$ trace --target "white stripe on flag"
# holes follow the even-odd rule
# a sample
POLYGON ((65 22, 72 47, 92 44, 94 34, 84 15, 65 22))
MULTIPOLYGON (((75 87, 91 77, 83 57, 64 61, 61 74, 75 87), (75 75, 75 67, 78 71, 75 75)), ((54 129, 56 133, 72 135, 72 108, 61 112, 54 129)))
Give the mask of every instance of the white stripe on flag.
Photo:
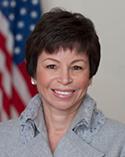
POLYGON ((27 104, 28 103, 30 98, 31 98, 31 96, 26 83, 23 77, 22 78, 22 74, 21 74, 19 69, 18 69, 16 65, 13 65, 13 78, 14 76, 13 80, 13 84, 16 90, 20 96, 22 100, 24 103, 25 104, 27 104))
POLYGON ((14 42, 13 38, 13 34, 12 36, 9 26, 8 20, 6 20, 6 18, 1 12, 0 10, 0 31, 7 40, 6 41, 6 47, 8 51, 8 52, 12 54, 13 53, 13 49, 14 43, 12 42, 14 42))
POLYGON ((5 64, 6 61, 5 60, 4 51, 3 53, 0 49, 0 71, 2 74, 2 84, 4 88, 6 94, 10 97, 12 93, 11 92, 11 86, 12 82, 11 81, 11 76, 10 78, 11 75, 8 70, 5 64))

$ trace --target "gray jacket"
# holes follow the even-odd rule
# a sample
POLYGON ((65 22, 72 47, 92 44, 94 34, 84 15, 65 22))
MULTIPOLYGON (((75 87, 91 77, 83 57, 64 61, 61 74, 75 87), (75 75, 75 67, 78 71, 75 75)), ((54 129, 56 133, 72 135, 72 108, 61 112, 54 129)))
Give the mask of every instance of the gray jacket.
POLYGON ((60 141, 53 155, 50 150, 47 138, 47 134, 42 110, 42 105, 41 100, 38 94, 34 97, 33 97, 29 104, 19 118, 15 120, 11 120, 0 124, 0 157, 125 157, 125 125, 107 118, 99 111, 96 108, 96 104, 94 100, 87 95, 84 100, 80 107, 78 112, 71 125, 68 131, 60 141))

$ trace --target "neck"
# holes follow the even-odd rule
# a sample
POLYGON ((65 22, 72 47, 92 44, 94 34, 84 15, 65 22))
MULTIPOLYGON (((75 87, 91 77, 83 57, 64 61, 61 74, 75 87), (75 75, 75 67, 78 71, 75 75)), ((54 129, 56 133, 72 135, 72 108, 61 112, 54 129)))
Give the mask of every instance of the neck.
POLYGON ((67 131, 72 121, 73 117, 74 117, 76 112, 69 112, 71 113, 63 112, 65 111, 60 112, 54 109, 55 110, 51 109, 51 110, 45 107, 44 110, 45 121, 47 129, 48 135, 48 139, 51 150, 53 153, 55 150, 57 145, 61 139, 67 131))
POLYGON ((60 133, 58 132, 62 133, 60 132, 66 132, 69 127, 71 123, 73 118, 74 118, 76 111, 72 112, 68 113, 70 112, 60 111, 58 111, 54 109, 52 109, 44 108, 45 119, 47 130, 50 132, 55 132, 60 133))

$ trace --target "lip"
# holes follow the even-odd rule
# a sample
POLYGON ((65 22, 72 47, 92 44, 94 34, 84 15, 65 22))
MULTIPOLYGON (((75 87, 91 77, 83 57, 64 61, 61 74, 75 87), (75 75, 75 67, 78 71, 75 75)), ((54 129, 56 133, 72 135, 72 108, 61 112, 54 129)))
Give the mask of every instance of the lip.
POLYGON ((59 89, 52 89, 53 92, 56 97, 65 99, 66 98, 71 98, 74 94, 76 90, 71 89, 67 90, 68 89, 64 90, 60 89, 62 90, 59 89))

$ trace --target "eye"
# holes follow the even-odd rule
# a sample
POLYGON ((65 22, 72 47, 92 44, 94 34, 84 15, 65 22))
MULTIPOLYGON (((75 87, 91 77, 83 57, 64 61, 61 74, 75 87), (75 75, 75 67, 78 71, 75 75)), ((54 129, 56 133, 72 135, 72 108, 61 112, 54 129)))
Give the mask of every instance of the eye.
POLYGON ((54 64, 49 64, 51 65, 47 65, 46 68, 49 69, 56 69, 56 65, 54 64))
POLYGON ((75 65, 72 67, 72 70, 82 70, 83 68, 81 66, 75 65))

